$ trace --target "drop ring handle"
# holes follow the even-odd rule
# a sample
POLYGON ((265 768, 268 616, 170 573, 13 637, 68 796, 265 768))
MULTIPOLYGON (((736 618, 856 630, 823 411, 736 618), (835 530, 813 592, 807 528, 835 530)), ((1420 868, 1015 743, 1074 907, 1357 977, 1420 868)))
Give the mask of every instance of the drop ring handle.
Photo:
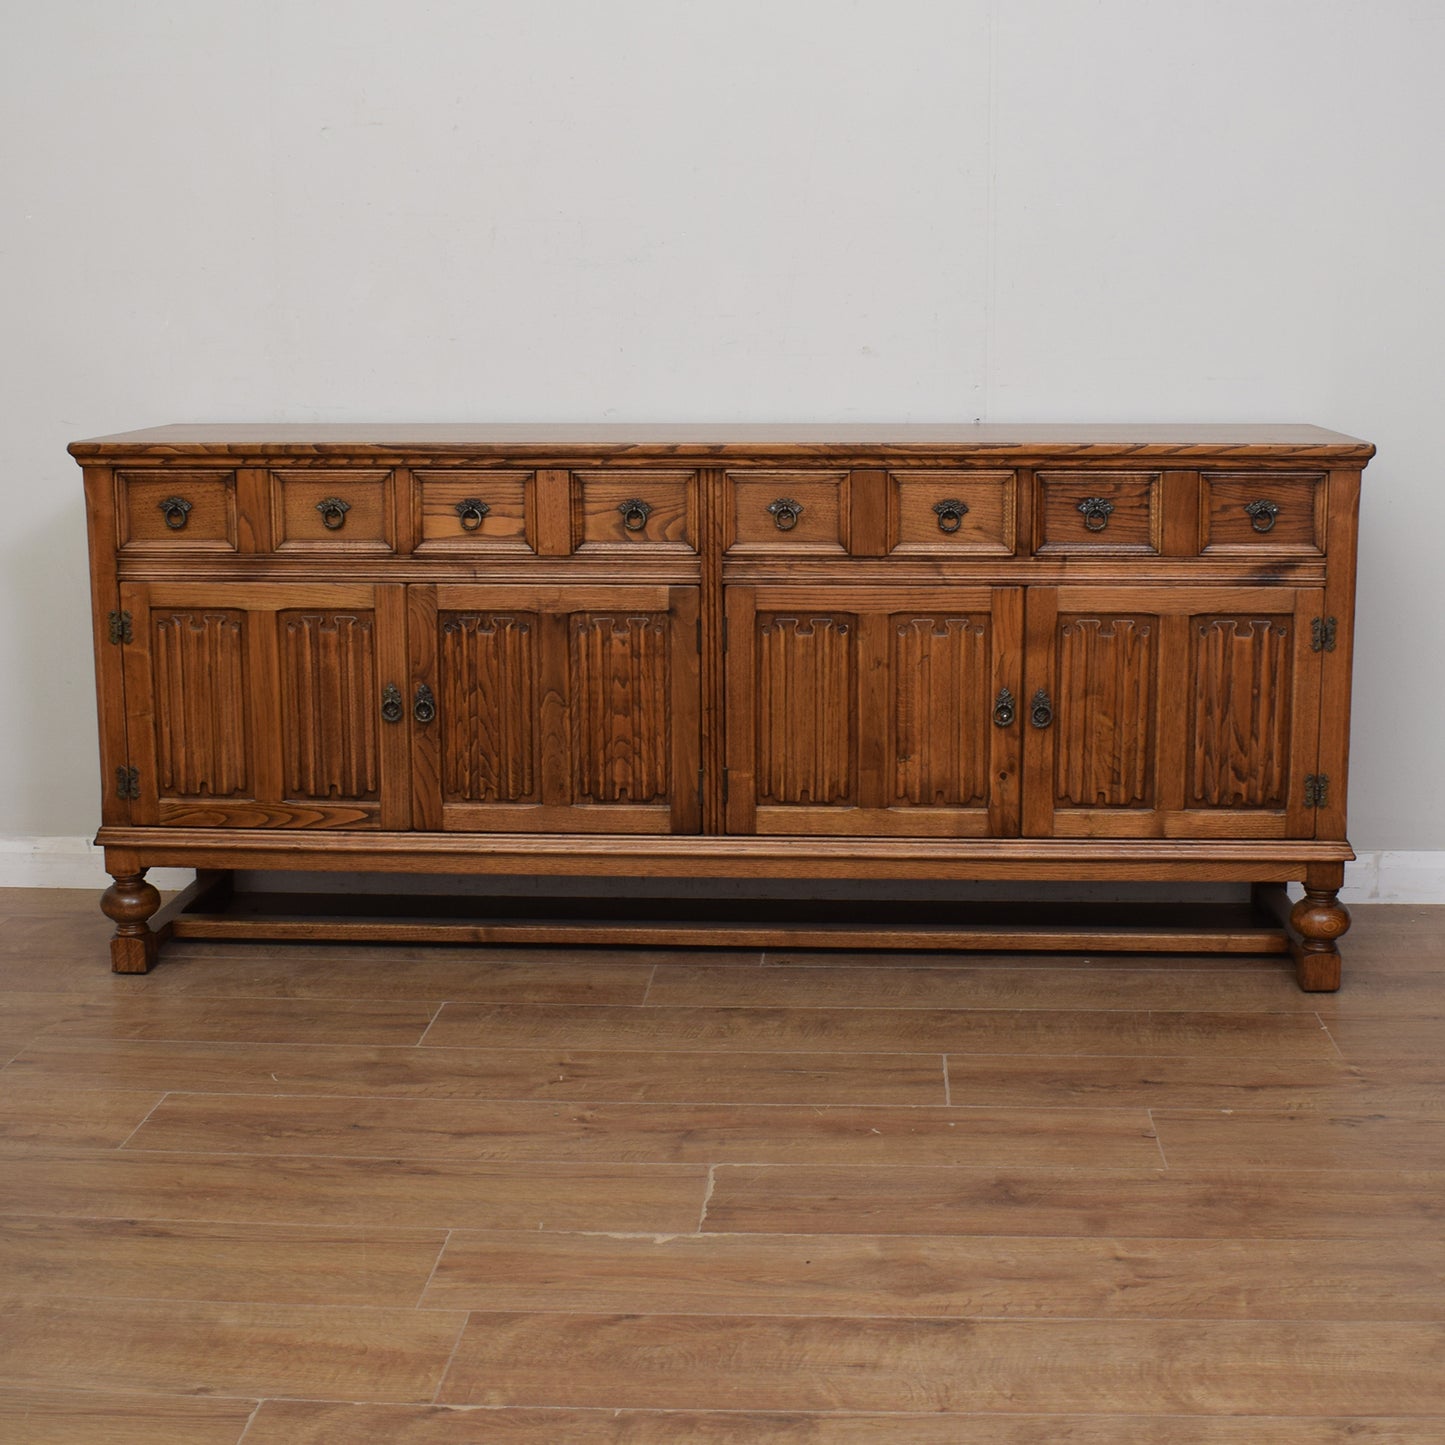
POLYGON ((1101 532, 1107 527, 1109 518, 1114 510, 1113 503, 1103 498, 1091 497, 1079 501, 1077 510, 1083 515, 1085 529, 1091 532, 1101 532))
POLYGON ((961 526, 964 515, 969 511, 967 504, 957 499, 943 499, 933 505, 940 531, 949 534, 957 532, 961 526))
POLYGON ((321 515, 324 526, 329 530, 340 530, 346 521, 346 514, 350 509, 350 504, 341 498, 329 497, 317 502, 316 508, 321 515))
POLYGON ((455 510, 463 531, 476 531, 481 527, 483 520, 490 512, 490 506, 478 498, 468 498, 455 503, 455 510))
POLYGON ((774 519, 776 527, 783 531, 789 531, 795 528, 804 509, 803 504, 788 498, 779 498, 772 502, 767 509, 774 519))
POLYGON ((1266 533, 1272 530, 1280 510, 1279 504, 1265 499, 1258 499, 1245 505, 1244 509, 1250 517, 1253 530, 1260 533, 1266 533))
POLYGON ((644 500, 633 498, 620 503, 618 507, 625 529, 636 533, 645 530, 649 516, 653 510, 652 506, 644 500))
POLYGON ((191 501, 179 496, 170 496, 158 502, 159 509, 163 512, 166 526, 172 530, 181 530, 185 528, 193 505, 191 501))

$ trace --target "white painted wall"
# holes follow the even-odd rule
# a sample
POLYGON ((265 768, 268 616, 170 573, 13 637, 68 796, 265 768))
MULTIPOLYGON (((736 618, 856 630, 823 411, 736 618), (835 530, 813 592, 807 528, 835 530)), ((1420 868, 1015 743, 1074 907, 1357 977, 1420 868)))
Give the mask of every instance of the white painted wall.
POLYGON ((1421 857, 1445 848, 1444 609, 1438 587, 1445 515, 1438 430, 1445 328, 1444 7, 1432 0, 732 0, 49 0, 0 13, 0 438, 6 463, 0 557, 0 834, 21 839, 77 837, 95 825, 97 788, 80 478, 63 449, 73 437, 172 420, 524 419, 1311 420, 1375 440, 1381 455, 1366 474, 1352 806, 1355 845, 1421 857))

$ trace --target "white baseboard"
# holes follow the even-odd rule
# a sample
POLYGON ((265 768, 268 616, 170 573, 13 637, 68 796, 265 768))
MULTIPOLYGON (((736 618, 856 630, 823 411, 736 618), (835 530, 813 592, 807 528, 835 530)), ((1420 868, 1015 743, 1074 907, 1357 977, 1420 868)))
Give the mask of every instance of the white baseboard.
MULTIPOLYGON (((46 887, 102 890, 111 882, 103 866, 103 852, 86 837, 44 837, 0 835, 0 887, 46 887)), ((194 870, 157 868, 148 871, 147 878, 164 891, 184 888, 194 877, 194 870)))
MULTIPOLYGON (((110 882, 104 870, 102 851, 84 837, 33 837, 0 835, 0 887, 41 887, 102 889, 110 882)), ((1361 853, 1357 861, 1347 866, 1343 898, 1346 903, 1370 902, 1416 904, 1445 903, 1445 850, 1431 851, 1380 850, 1361 853)), ((180 889, 190 882, 194 873, 183 869, 152 869, 147 876, 162 890, 180 889)))

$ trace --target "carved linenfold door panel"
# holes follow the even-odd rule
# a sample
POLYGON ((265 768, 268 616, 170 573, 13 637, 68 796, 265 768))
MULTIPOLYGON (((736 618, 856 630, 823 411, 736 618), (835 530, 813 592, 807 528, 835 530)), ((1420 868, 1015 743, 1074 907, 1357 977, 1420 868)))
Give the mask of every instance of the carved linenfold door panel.
POLYGON ((697 646, 697 590, 694 586, 413 585, 410 589, 410 688, 429 690, 436 706, 433 718, 411 717, 414 752, 414 827, 463 831, 696 832, 699 826, 699 676, 697 646))
POLYGON ((908 586, 867 586, 732 585, 727 589, 728 643, 726 666, 728 832, 955 837, 1004 836, 1018 831, 1022 594, 1019 588, 908 586))
POLYGON ((380 717, 384 686, 405 672, 405 592, 400 586, 197 583, 123 584, 122 603, 134 621, 124 655, 131 763, 138 777, 132 815, 140 822, 193 826, 391 828, 406 826, 409 812, 406 743, 380 717))
POLYGON ((1067 587, 1028 589, 1024 832, 1037 836, 1312 837, 1315 815, 1304 795, 1318 747, 1320 658, 1311 648, 1311 619, 1321 611, 1321 591, 1252 587, 1067 587))

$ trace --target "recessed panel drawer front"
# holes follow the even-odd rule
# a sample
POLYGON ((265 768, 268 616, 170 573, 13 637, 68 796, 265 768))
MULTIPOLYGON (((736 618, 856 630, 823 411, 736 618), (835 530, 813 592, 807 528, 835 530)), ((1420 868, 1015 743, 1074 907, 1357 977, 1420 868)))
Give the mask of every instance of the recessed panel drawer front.
POLYGON ((336 470, 298 469, 271 471, 273 538, 277 552, 389 553, 395 550, 394 513, 394 474, 388 470, 336 470))
POLYGON ((1016 549, 1016 477, 1013 471, 919 471, 896 471, 889 474, 890 538, 889 555, 901 557, 1012 556, 1016 549))
POLYGON ((842 556, 847 554, 848 519, 847 471, 776 471, 736 471, 728 473, 728 554, 732 556, 842 556))
POLYGON ((1161 549, 1161 476, 1160 472, 1049 471, 1039 472, 1035 551, 1041 555, 1158 555, 1161 549))
POLYGON ((598 470, 574 472, 573 481, 575 551, 579 554, 651 552, 697 552, 697 475, 690 471, 598 470))
POLYGON ((1201 493, 1201 552, 1210 555, 1276 555, 1321 556, 1325 553, 1326 481, 1325 474, 1203 473, 1201 493))
POLYGON ((123 551, 169 552, 173 550, 227 552, 237 551, 236 475, 234 471, 149 469, 117 473, 118 511, 120 528, 119 545, 123 551))
POLYGON ((532 512, 535 473, 522 470, 496 470, 418 469, 412 473, 417 519, 415 552, 419 554, 498 554, 525 555, 535 552, 532 512))

